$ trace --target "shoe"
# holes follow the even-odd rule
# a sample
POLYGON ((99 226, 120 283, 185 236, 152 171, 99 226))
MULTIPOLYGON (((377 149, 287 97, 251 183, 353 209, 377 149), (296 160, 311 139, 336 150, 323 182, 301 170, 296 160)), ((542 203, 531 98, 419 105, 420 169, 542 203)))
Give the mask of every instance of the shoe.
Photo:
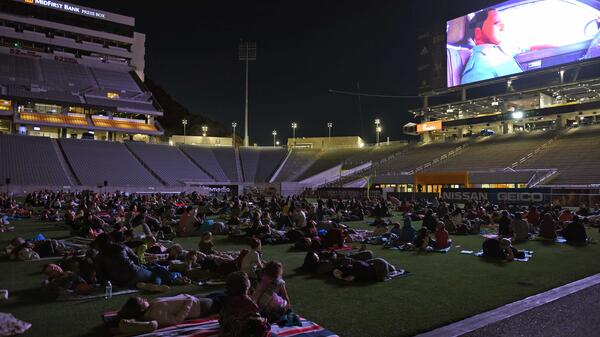
POLYGON ((137 288, 142 290, 159 293, 166 292, 170 290, 170 287, 164 284, 160 285, 152 284, 148 283, 140 282, 136 284, 137 288))

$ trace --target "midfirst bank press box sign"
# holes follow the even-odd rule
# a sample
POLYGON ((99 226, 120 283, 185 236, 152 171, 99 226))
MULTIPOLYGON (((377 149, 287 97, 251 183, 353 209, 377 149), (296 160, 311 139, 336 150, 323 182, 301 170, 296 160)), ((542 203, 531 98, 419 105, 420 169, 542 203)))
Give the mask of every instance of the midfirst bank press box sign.
POLYGON ((519 189, 494 189, 472 188, 463 188, 459 189, 443 188, 442 191, 442 196, 444 200, 459 203, 463 203, 468 201, 475 202, 484 202, 488 201, 492 203, 498 203, 503 202, 509 204, 543 204, 551 201, 551 189, 547 188, 519 189))
POLYGON ((89 8, 62 2, 58 1, 46 0, 22 0, 24 3, 53 9, 66 12, 97 18, 102 19, 106 19, 106 13, 95 10, 89 8))

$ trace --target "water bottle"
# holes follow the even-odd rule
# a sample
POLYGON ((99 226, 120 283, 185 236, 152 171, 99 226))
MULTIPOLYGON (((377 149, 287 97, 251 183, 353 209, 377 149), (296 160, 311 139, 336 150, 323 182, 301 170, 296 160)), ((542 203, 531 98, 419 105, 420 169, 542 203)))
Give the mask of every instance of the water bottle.
POLYGON ((109 299, 112 298, 112 289, 113 291, 112 285, 110 281, 107 281, 105 288, 105 299, 109 299))

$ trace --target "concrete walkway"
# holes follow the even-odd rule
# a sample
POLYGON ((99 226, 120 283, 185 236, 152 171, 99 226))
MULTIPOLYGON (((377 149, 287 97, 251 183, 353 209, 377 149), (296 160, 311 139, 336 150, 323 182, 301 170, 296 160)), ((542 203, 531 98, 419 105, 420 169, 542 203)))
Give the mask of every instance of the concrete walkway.
POLYGON ((545 292, 511 303, 490 311, 482 313, 458 322, 418 335, 420 337, 437 337, 464 336, 474 337, 507 336, 600 336, 600 278, 600 274, 591 276, 545 292))

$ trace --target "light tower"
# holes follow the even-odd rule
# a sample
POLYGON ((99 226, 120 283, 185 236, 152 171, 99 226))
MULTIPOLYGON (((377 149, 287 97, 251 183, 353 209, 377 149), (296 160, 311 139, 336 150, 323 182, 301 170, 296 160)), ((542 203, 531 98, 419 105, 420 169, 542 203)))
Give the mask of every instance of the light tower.
POLYGON ((296 144, 296 130, 298 126, 297 122, 292 122, 291 125, 293 133, 293 141, 295 147, 296 144))
POLYGON ((232 139, 232 144, 234 148, 236 144, 235 143, 235 138, 236 132, 237 122, 232 122, 231 127, 232 125, 233 130, 232 139))
POLYGON ((376 143, 377 147, 379 144, 380 136, 381 130, 382 132, 381 122, 379 118, 378 118, 374 121, 376 133, 376 143))
POLYGON ((249 118, 248 120, 249 100, 248 96, 249 88, 249 61, 256 61, 256 42, 249 42, 241 40, 239 46, 239 60, 245 62, 245 103, 244 126, 244 146, 249 146, 249 133, 248 128, 249 118))
POLYGON ((186 144, 186 127, 188 123, 188 120, 187 119, 183 119, 182 121, 184 137, 184 144, 186 144))
POLYGON ((204 125, 202 127, 202 136, 205 137, 207 136, 208 127, 204 125))
POLYGON ((327 124, 328 130, 328 136, 330 142, 331 139, 331 132, 333 125, 333 123, 332 122, 328 122, 327 124))
POLYGON ((273 139, 273 146, 275 147, 276 145, 276 141, 277 131, 275 130, 272 131, 273 139))

